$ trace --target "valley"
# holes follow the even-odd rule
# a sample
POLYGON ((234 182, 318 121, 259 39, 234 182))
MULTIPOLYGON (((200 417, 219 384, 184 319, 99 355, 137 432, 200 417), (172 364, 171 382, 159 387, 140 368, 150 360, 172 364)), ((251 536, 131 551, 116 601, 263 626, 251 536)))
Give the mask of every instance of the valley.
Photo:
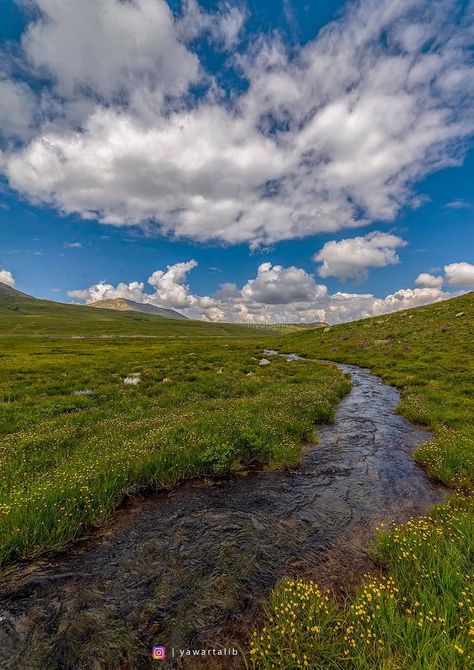
POLYGON ((169 646, 204 646, 217 636, 222 644, 239 644, 238 664, 247 656, 255 668, 296 667, 323 645, 329 667, 369 667, 405 652, 408 637, 421 668, 470 665, 467 634, 457 602, 469 599, 469 554, 464 553, 471 542, 472 432, 472 294, 419 309, 337 326, 279 334, 278 330, 209 324, 144 315, 130 322, 129 315, 74 306, 48 305, 15 294, 3 297, 1 407, 2 453, 1 494, 2 640, 7 666, 33 638, 37 640, 35 668, 41 668, 55 648, 57 668, 70 658, 74 668, 86 668, 91 656, 103 667, 115 667, 116 659, 148 668, 149 648, 156 638, 169 646), (342 619, 352 635, 352 615, 367 598, 367 589, 381 600, 370 621, 378 631, 376 647, 339 632, 342 619), (421 643, 411 633, 414 598, 422 615, 434 619, 421 643), (68 592, 69 607, 52 615, 52 600, 60 588, 68 592), (429 517, 429 507, 447 496, 436 481, 458 492, 429 517), (72 616, 71 646, 55 639, 72 616), (285 599, 295 588, 308 594, 286 611, 285 599), (95 632, 86 647, 72 642, 93 623, 95 632), (113 568, 102 586, 94 581, 108 562, 113 568), (403 596, 386 595, 387 573, 403 596), (253 639, 251 619, 256 615, 264 629, 253 639), (84 337, 70 337, 75 314, 84 337), (299 353, 299 358, 274 356, 270 349, 299 353), (440 571, 449 577, 449 593, 440 589, 440 571), (125 599, 132 607, 124 618, 116 606, 125 599), (318 632, 308 636, 308 606, 318 632), (85 596, 94 592, 94 607, 83 610, 85 596), (190 597, 197 598, 201 609, 192 616, 190 597), (400 401, 394 386, 401 388, 400 415, 390 414, 400 401), (294 665, 281 665, 282 656, 297 659, 294 665), (37 330, 38 320, 46 316, 46 330, 37 330), (354 364, 369 368, 390 387, 354 364), (115 333, 115 324, 136 332, 115 333), (445 351, 446 332, 450 337, 451 353, 445 351), (345 362, 337 367, 318 359, 345 362), (280 638, 289 625, 294 634, 280 638), (328 559, 333 571, 322 569, 328 559), (438 665, 431 665, 440 648, 438 665))

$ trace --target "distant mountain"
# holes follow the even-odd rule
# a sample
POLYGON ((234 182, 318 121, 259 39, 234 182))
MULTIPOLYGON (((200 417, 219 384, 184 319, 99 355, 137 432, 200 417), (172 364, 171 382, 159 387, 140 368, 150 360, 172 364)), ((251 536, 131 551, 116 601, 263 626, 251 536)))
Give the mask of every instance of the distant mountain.
POLYGON ((3 303, 15 301, 33 301, 37 300, 34 297, 19 291, 4 283, 0 281, 0 302, 3 303))
POLYGON ((114 299, 105 299, 88 305, 92 307, 104 309, 111 309, 121 311, 131 311, 158 315, 172 319, 187 319, 187 317, 180 313, 172 309, 162 308, 149 304, 140 303, 129 299, 121 298, 114 299))
MULTIPOLYGON (((88 305, 65 303, 35 298, 0 282, 0 337, 29 337, 78 339, 99 338, 125 338, 129 337, 158 338, 194 338, 221 337, 225 336, 249 338, 255 336, 255 330, 241 324, 211 323, 199 320, 191 320, 172 310, 158 308, 129 301, 127 307, 113 308, 103 300, 99 308, 88 305)), ((260 335, 274 335, 276 330, 258 329, 260 335)))

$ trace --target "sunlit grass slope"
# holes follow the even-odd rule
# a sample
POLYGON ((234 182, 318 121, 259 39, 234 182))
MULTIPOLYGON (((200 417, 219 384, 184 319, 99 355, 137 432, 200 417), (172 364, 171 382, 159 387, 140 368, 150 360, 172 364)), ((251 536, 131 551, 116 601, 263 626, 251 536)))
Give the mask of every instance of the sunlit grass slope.
MULTIPOLYGON (((266 340, 190 337, 178 340, 140 339, 56 339, 22 336, 3 338, 0 385, 0 564, 60 545, 76 537, 86 525, 99 524, 115 508, 125 493, 146 486, 172 486, 185 477, 230 472, 262 462, 282 466, 298 463, 302 438, 312 433, 314 421, 331 421, 339 399, 350 387, 343 374, 329 366, 306 362, 291 364, 276 358, 264 368, 259 363, 266 340)), ((188 324, 171 320, 173 328, 188 324)))
POLYGON ((254 667, 292 670, 298 668, 354 668, 358 670, 453 670, 474 667, 474 500, 474 297, 473 293, 426 307, 333 327, 327 332, 316 331, 287 336, 273 346, 315 357, 347 362, 369 367, 387 382, 401 388, 400 412, 410 419, 429 427, 434 438, 417 450, 415 458, 430 474, 458 491, 448 503, 439 506, 429 515, 389 529, 378 529, 372 553, 381 566, 381 575, 369 578, 344 606, 336 605, 332 596, 321 592, 316 584, 287 580, 276 588, 266 608, 265 627, 253 637, 251 651, 254 667))

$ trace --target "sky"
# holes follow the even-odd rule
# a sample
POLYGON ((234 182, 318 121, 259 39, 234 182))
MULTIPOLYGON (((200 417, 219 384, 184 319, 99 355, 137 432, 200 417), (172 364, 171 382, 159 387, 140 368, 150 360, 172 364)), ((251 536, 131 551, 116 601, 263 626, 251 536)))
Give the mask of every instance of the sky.
POLYGON ((315 2, 295 0, 1 0, 0 13, 0 281, 41 298, 82 303, 118 297, 174 308, 193 318, 215 321, 336 323, 426 304, 474 289, 474 154, 472 142, 474 131, 474 2, 462 0, 360 0, 315 2))

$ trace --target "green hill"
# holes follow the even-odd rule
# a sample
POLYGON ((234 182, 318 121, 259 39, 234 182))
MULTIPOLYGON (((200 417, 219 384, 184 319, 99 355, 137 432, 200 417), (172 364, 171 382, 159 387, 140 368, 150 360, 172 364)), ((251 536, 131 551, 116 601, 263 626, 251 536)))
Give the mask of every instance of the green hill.
MULTIPOLYGON (((254 337, 256 333, 255 329, 251 329, 246 326, 237 324, 221 324, 174 318, 157 314, 148 314, 136 311, 120 311, 116 309, 102 309, 81 305, 66 304, 33 298, 4 284, 0 284, 0 336, 88 337, 141 336, 170 338, 179 337, 212 337, 217 336, 254 337)), ((264 329, 264 334, 271 334, 273 329, 264 329)))

